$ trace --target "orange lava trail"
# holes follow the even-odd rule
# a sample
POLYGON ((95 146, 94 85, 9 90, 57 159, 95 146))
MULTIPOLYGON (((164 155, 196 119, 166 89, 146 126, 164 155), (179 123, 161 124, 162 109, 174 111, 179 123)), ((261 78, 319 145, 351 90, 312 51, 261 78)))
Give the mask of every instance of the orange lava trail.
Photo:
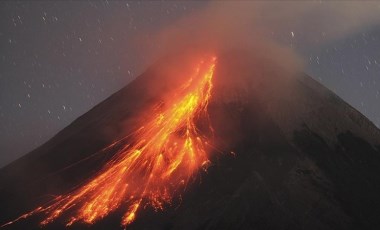
MULTIPOLYGON (((133 143, 122 146, 115 155, 96 176, 87 183, 67 194, 57 197, 50 205, 39 207, 15 220, 26 218, 37 213, 42 213, 46 215, 40 225, 46 225, 64 214, 64 218, 68 218, 67 227, 76 222, 82 222, 91 224, 103 218, 116 209, 125 208, 125 213, 121 221, 121 225, 126 226, 134 221, 139 210, 143 207, 150 206, 157 210, 162 210, 165 204, 170 203, 174 193, 184 188, 194 174, 208 164, 207 138, 198 131, 195 122, 198 117, 207 116, 207 106, 212 92, 212 79, 216 63, 216 57, 212 56, 199 62, 194 70, 193 76, 189 76, 189 80, 178 89, 170 102, 165 103, 163 111, 157 113, 132 136, 133 143)), ((13 221, 4 225, 12 224, 13 221)))

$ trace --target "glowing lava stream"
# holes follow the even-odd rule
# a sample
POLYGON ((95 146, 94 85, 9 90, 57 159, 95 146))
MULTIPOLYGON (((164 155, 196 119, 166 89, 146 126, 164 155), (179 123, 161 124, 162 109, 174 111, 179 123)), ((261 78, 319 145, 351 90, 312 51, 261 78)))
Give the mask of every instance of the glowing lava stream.
POLYGON ((120 223, 125 226, 133 222, 139 209, 148 205, 157 210, 162 210, 165 203, 170 203, 175 192, 184 188, 194 174, 208 164, 207 138, 200 134, 195 124, 196 119, 202 116, 207 116, 207 106, 212 92, 212 79, 217 59, 214 56, 201 61, 194 69, 194 73, 186 83, 180 87, 173 100, 163 111, 153 115, 151 119, 132 136, 133 144, 123 144, 114 156, 97 175, 82 186, 65 195, 59 196, 48 205, 44 207, 40 207, 22 216, 15 220, 26 218, 37 213, 43 213, 47 215, 40 225, 46 225, 63 215, 67 220, 67 227, 76 222, 93 223, 125 205, 125 213, 120 223))

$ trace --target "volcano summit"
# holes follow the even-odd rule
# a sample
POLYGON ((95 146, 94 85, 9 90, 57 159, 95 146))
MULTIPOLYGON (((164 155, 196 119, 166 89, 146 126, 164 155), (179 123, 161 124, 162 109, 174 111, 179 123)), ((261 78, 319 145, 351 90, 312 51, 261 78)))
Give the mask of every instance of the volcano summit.
POLYGON ((84 228, 97 229, 249 229, 375 229, 379 227, 380 201, 380 131, 366 118, 334 94, 305 74, 293 71, 269 58, 259 57, 243 51, 231 51, 215 54, 195 54, 191 52, 167 57, 157 62, 138 78, 79 118, 42 146, 0 170, 0 203, 1 223, 5 223, 4 229, 28 229, 42 227, 46 229, 84 228), (16 222, 7 223, 21 216, 16 222))

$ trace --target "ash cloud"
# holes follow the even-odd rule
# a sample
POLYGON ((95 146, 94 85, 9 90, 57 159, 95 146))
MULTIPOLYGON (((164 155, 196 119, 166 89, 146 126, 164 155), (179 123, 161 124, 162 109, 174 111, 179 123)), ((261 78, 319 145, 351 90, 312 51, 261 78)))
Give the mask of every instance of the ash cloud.
POLYGON ((280 33, 289 33, 289 31, 295 31, 303 36, 306 42, 313 43, 317 39, 322 43, 342 38, 347 35, 357 32, 366 28, 380 23, 380 2, 374 1, 308 1, 274 2, 263 2, 257 3, 256 12, 261 21, 261 25, 266 27, 270 30, 280 33))
POLYGON ((380 23, 380 2, 352 2, 296 1, 279 2, 275 1, 264 2, 260 1, 217 1, 210 2, 202 9, 189 14, 167 27, 158 30, 153 39, 156 48, 152 50, 152 46, 144 46, 144 41, 140 41, 140 47, 149 47, 149 50, 142 50, 148 55, 150 63, 164 55, 188 48, 203 50, 216 50, 241 49, 250 50, 258 55, 269 57, 284 67, 295 70, 302 68, 301 60, 294 51, 283 45, 281 41, 273 39, 283 36, 301 36, 305 43, 311 46, 317 43, 327 43, 345 36, 351 33, 355 33, 368 27, 380 23))

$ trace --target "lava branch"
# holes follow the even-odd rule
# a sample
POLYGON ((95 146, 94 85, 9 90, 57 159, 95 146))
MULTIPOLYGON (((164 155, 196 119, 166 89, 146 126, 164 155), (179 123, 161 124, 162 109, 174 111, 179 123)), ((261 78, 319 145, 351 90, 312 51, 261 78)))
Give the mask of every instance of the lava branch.
POLYGON ((195 123, 196 119, 207 114, 207 107, 212 91, 212 79, 216 63, 216 56, 199 62, 190 78, 176 93, 171 101, 165 104, 166 109, 153 115, 151 119, 132 136, 134 143, 121 146, 114 156, 103 168, 98 174, 82 186, 65 195, 60 196, 44 207, 39 207, 32 211, 23 215, 17 219, 3 225, 4 226, 38 213, 44 213, 45 217, 40 224, 45 225, 55 220, 64 214, 69 217, 65 224, 69 226, 76 222, 81 222, 92 224, 124 205, 126 206, 125 213, 121 221, 121 225, 126 226, 135 220, 136 214, 141 207, 150 206, 157 210, 162 210, 165 204, 170 203, 175 192, 185 187, 193 175, 208 164, 207 138, 200 133, 195 123))

